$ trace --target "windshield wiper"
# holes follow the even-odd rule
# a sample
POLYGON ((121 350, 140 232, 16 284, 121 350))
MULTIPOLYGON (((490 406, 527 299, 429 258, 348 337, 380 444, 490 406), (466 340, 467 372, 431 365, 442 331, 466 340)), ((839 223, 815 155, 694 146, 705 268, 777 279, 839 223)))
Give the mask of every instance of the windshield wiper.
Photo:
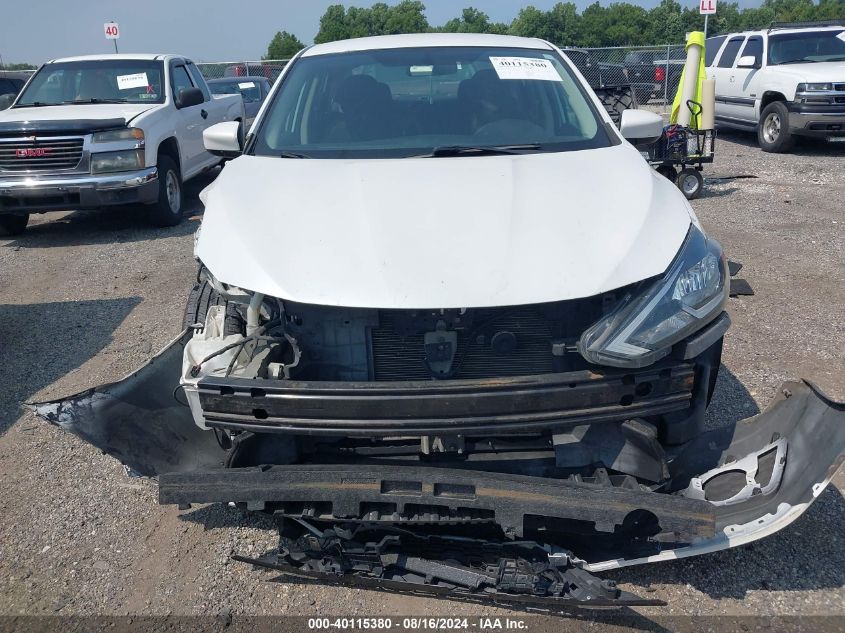
POLYGON ((419 155, 414 157, 420 158, 435 157, 446 157, 466 155, 516 155, 523 154, 527 152, 541 150, 542 146, 540 144, 533 143, 529 144, 522 144, 491 146, 438 146, 433 148, 430 153, 419 155))
POLYGON ((30 103, 26 103, 18 104, 14 105, 13 108, 32 107, 43 107, 59 105, 59 103, 51 103, 36 101, 30 103))
POLYGON ((277 155, 281 158, 298 159, 306 159, 311 157, 300 153, 293 152, 289 152, 285 151, 277 155))
POLYGON ((789 60, 784 62, 781 62, 777 65, 783 65, 801 63, 819 63, 820 60, 810 59, 797 59, 793 60, 789 60))
POLYGON ((117 99, 101 98, 91 98, 89 99, 81 99, 69 100, 61 102, 60 105, 79 104, 105 104, 124 103, 128 103, 128 99, 122 98, 117 99))

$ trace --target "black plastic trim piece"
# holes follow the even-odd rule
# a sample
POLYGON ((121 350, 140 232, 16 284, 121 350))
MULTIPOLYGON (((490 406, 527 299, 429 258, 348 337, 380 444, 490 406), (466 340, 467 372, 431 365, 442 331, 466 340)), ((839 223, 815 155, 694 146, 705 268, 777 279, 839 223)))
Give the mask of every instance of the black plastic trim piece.
POLYGON ((731 320, 727 312, 722 312, 716 319, 703 329, 681 343, 678 350, 680 357, 686 360, 692 359, 697 357, 723 337, 731 325, 731 320))
POLYGON ((115 118, 111 119, 93 119, 59 120, 0 122, 0 134, 27 134, 32 135, 47 134, 52 135, 65 134, 84 134, 99 131, 121 128, 126 125, 126 120, 122 118, 115 118))
POLYGON ((460 510, 489 510, 494 512, 496 522, 506 534, 522 537, 524 517, 528 515, 591 522, 598 531, 612 533, 628 519, 645 509, 657 518, 662 532, 670 541, 687 542, 715 536, 715 507, 705 501, 673 495, 564 480, 499 473, 430 467, 358 464, 352 465, 299 465, 198 471, 160 475, 159 483, 159 504, 183 504, 237 501, 251 507, 277 503, 305 503, 328 504, 332 508, 326 516, 311 518, 328 520, 359 519, 366 504, 393 503, 400 514, 405 512, 405 505, 446 506, 460 510), (452 497, 437 492, 453 488, 473 492, 452 497))

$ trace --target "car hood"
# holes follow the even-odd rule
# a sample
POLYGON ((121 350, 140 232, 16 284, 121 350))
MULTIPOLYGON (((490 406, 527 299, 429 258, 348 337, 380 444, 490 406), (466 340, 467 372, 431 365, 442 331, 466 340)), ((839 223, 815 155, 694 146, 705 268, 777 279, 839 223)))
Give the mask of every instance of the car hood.
POLYGON ((653 171, 633 147, 625 143, 604 149, 509 156, 356 160, 289 159, 243 156, 227 164, 218 178, 201 194, 206 209, 195 252, 220 282, 297 302, 352 307, 387 308, 458 308, 530 304, 591 296, 665 272, 690 229, 691 209, 676 187, 653 171))
POLYGON ((845 74, 845 62, 838 61, 836 62, 827 62, 801 63, 769 66, 768 69, 782 75, 792 77, 801 82, 838 82, 845 74))
POLYGON ((0 111, 0 122, 70 121, 75 120, 106 120, 122 118, 129 122, 140 114, 162 104, 83 104, 52 106, 12 108, 0 111))

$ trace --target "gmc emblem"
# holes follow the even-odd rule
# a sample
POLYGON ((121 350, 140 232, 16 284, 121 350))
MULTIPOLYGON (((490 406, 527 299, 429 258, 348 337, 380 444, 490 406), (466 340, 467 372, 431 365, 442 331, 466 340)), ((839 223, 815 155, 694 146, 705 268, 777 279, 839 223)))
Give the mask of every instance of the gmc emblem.
POLYGON ((44 157, 48 155, 50 149, 44 148, 26 148, 24 149, 17 149, 15 154, 17 158, 25 158, 44 157))

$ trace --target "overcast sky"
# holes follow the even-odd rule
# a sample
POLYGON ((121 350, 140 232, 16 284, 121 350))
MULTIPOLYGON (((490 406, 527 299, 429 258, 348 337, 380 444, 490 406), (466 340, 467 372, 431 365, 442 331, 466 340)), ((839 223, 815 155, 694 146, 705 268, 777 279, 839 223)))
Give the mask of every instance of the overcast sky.
MULTIPOLYGON (((260 58, 273 34, 281 29, 292 32, 309 45, 318 29, 320 17, 328 5, 340 3, 355 6, 371 6, 373 1, 343 2, 336 0, 0 0, 0 55, 5 63, 26 62, 37 64, 59 56, 113 52, 112 43, 104 38, 103 22, 117 20, 121 31, 120 52, 169 52, 187 55, 197 61, 225 61, 260 58)), ((464 6, 473 6, 487 13, 493 21, 510 22, 522 6, 530 4, 542 9, 549 9, 559 0, 424 0, 430 24, 439 25, 458 15, 464 6)), ((648 8, 657 4, 660 0, 629 0, 648 8)), ((759 6, 760 0, 739 0, 740 6, 759 6)), ((593 0, 575 0, 580 11, 593 0)), ((395 4, 397 0, 387 0, 388 4, 395 4)))

